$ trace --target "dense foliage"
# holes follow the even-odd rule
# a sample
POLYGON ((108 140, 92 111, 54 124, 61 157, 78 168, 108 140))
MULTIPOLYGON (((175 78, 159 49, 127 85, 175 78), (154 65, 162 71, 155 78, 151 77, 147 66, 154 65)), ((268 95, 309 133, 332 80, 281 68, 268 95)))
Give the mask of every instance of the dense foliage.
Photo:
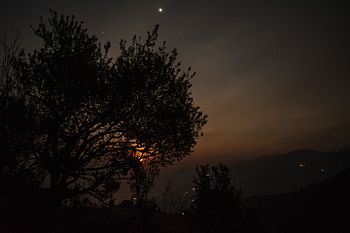
POLYGON ((51 18, 46 22, 42 17, 37 28, 33 28, 34 34, 44 41, 42 47, 28 54, 16 53, 11 64, 11 73, 12 85, 1 85, 1 121, 5 126, 1 128, 0 138, 6 138, 6 147, 1 148, 1 159, 15 162, 14 167, 20 167, 22 171, 31 171, 38 183, 44 184, 47 179, 49 201, 54 205, 60 204, 62 200, 81 195, 89 195, 102 203, 111 203, 119 186, 120 178, 127 175, 130 169, 141 160, 147 160, 149 164, 166 166, 190 154, 201 132, 201 128, 206 122, 206 117, 193 102, 190 91, 190 81, 194 74, 190 70, 182 71, 176 59, 177 55, 176 50, 168 51, 165 44, 157 46, 158 27, 148 34, 145 40, 135 37, 129 46, 124 40, 120 44, 120 55, 113 59, 108 54, 111 44, 108 42, 102 46, 96 36, 89 35, 82 22, 76 21, 74 17, 66 17, 51 11, 51 18))

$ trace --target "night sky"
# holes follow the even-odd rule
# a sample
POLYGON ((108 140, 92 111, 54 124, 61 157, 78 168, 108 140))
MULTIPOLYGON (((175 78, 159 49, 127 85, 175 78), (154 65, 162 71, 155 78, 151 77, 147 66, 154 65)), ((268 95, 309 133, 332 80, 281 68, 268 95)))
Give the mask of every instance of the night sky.
POLYGON ((146 1, 126 0, 102 1, 23 1, 13 0, 0 2, 0 24, 1 32, 19 30, 22 34, 24 46, 28 49, 40 46, 30 30, 29 24, 38 25, 40 15, 47 16, 50 8, 64 14, 75 14, 78 19, 84 21, 86 26, 92 34, 96 34, 102 41, 110 40, 112 44, 112 55, 118 53, 118 44, 120 39, 130 40, 133 34, 142 35, 159 23, 161 40, 166 40, 170 48, 176 47, 184 67, 190 66, 198 73, 193 82, 193 94, 195 101, 210 118, 204 129, 204 136, 199 141, 192 160, 235 160, 257 156, 262 154, 286 152, 297 149, 310 148, 326 150, 350 147, 350 23, 349 7, 339 1, 310 1, 236 0, 186 1, 182 0, 146 1))

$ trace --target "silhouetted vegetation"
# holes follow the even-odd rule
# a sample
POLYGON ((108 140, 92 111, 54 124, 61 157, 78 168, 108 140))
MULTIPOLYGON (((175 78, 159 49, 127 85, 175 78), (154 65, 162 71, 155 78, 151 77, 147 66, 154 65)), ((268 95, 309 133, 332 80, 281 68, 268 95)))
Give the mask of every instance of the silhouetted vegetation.
POLYGON ((150 192, 153 187, 155 178, 158 177, 160 171, 158 167, 154 164, 148 164, 148 160, 143 160, 141 161, 135 161, 135 163, 132 167, 130 172, 130 176, 129 183, 133 201, 134 201, 138 208, 152 208, 155 204, 153 200, 149 196, 150 192))
MULTIPOLYGON (((65 200, 86 195, 103 205, 112 205, 121 179, 128 177, 129 171, 133 169, 133 177, 137 177, 138 183, 141 178, 134 171, 143 171, 142 164, 136 169, 134 165, 146 160, 151 167, 166 166, 189 155, 206 121, 206 117, 193 102, 190 91, 190 79, 195 75, 190 70, 182 71, 178 62, 176 49, 168 53, 165 42, 160 46, 157 45, 158 27, 148 34, 145 40, 135 36, 129 46, 124 40, 120 41, 120 55, 115 58, 109 57, 110 41, 101 46, 96 36, 89 35, 82 22, 77 21, 74 17, 64 16, 51 11, 51 17, 46 22, 42 17, 37 28, 33 28, 33 33, 43 41, 42 47, 30 53, 17 53, 17 49, 5 58, 11 61, 7 68, 2 70, 1 101, 1 137, 7 146, 1 149, 1 160, 10 168, 6 170, 13 179, 30 178, 47 189, 46 201, 53 207, 58 206, 65 200), (10 84, 5 80, 11 80, 10 84)), ((147 193, 136 185, 137 194, 140 198, 147 193)))
POLYGON ((262 231, 262 227, 260 222, 260 218, 257 212, 247 209, 242 206, 242 192, 234 188, 229 177, 229 168, 221 163, 219 166, 200 166, 196 168, 197 177, 194 181, 196 194, 193 201, 193 211, 200 232, 251 232, 262 231))
MULTIPOLYGON (((20 37, 9 38, 4 36, 0 40, 0 232, 104 232, 179 232, 209 233, 220 232, 286 232, 348 232, 347 215, 350 205, 348 184, 350 173, 348 169, 334 177, 296 192, 276 195, 243 199, 242 192, 232 185, 229 166, 221 164, 217 166, 197 166, 192 190, 184 193, 174 190, 170 183, 163 192, 159 201, 149 195, 155 180, 160 175, 160 166, 168 166, 190 154, 208 117, 195 105, 190 91, 192 78, 195 74, 190 69, 182 70, 175 50, 168 51, 165 43, 158 45, 158 25, 144 39, 135 36, 130 43, 120 40, 120 55, 114 58, 108 54, 112 43, 101 44, 96 36, 90 35, 84 25, 72 16, 64 16, 50 10, 50 17, 46 22, 42 17, 38 26, 31 29, 43 42, 41 49, 26 53, 20 49, 20 37), (130 186, 132 198, 116 205, 115 198, 123 180, 130 186)), ((292 152, 283 158, 274 158, 279 164, 283 164, 293 172, 305 166, 304 161, 310 160, 310 174, 315 171, 319 172, 319 164, 314 165, 310 153, 319 158, 318 153, 310 150, 292 152), (296 162, 304 162, 296 167, 296 162)), ((272 160, 259 159, 252 162, 254 169, 261 168, 263 177, 274 175, 273 171, 265 171, 272 160)), ((348 150, 335 153, 342 159, 347 156, 348 150)), ((339 171, 338 161, 329 172, 339 171)), ((322 155, 322 164, 330 161, 322 155)))
POLYGON ((21 195, 22 190, 29 191, 38 188, 40 184, 41 171, 36 164, 32 164, 32 168, 26 165, 29 159, 27 153, 32 146, 32 140, 35 136, 34 127, 35 129, 35 121, 34 117, 26 105, 26 100, 24 96, 18 95, 18 82, 15 77, 16 69, 16 60, 20 53, 20 37, 18 33, 17 34, 3 35, 0 40, 0 108, 1 112, 0 117, 0 139, 1 143, 0 154, 0 194, 5 194, 15 196, 21 195))

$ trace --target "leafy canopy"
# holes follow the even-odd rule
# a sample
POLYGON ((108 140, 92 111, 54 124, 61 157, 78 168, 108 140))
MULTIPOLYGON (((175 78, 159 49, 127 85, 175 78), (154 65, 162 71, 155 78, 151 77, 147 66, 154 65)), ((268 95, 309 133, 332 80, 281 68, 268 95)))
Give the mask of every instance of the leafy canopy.
POLYGON ((30 115, 31 124, 30 143, 24 149, 25 158, 21 160, 27 169, 32 168, 38 169, 49 177, 50 201, 59 203, 65 199, 87 194, 102 202, 110 202, 118 188, 120 177, 126 175, 136 162, 143 159, 156 166, 166 166, 190 154, 199 136, 207 118, 194 103, 190 90, 191 86, 190 80, 194 75, 190 69, 183 71, 177 60, 177 53, 175 49, 169 52, 165 42, 160 46, 157 45, 158 33, 158 25, 152 32, 148 32, 145 40, 135 36, 130 44, 123 40, 120 43, 120 55, 115 58, 109 57, 110 42, 101 45, 96 36, 91 36, 81 22, 77 21, 74 17, 59 15, 51 10, 51 16, 46 22, 42 17, 37 28, 33 28, 34 34, 44 41, 42 47, 26 55, 22 53, 18 55, 14 66, 15 94, 7 98, 22 100, 24 111, 30 115))

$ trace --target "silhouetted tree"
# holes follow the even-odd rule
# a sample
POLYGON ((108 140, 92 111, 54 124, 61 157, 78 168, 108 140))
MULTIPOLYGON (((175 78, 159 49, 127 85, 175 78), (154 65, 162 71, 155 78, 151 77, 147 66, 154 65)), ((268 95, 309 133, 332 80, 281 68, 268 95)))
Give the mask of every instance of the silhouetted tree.
MULTIPOLYGON (((108 41, 104 46, 99 43, 97 37, 89 35, 82 22, 76 21, 74 17, 65 17, 51 11, 51 17, 47 22, 40 18, 40 24, 33 31, 43 42, 43 47, 27 55, 23 53, 19 55, 13 65, 16 88, 10 91, 16 92, 16 99, 21 100, 21 108, 27 113, 15 112, 9 114, 14 117, 27 116, 29 122, 23 121, 24 127, 30 127, 28 137, 30 148, 23 151, 27 160, 32 162, 35 173, 46 173, 49 181, 49 200, 52 205, 59 205, 63 200, 82 195, 90 195, 102 203, 113 203, 114 194, 118 188, 120 177, 126 175, 135 159, 146 159, 156 166, 166 166, 189 155, 196 142, 196 138, 200 136, 202 127, 206 122, 206 117, 193 102, 190 91, 190 80, 194 74, 190 70, 182 71, 176 60, 177 54, 175 49, 168 53, 165 43, 158 47, 156 43, 158 36, 158 27, 149 33, 145 41, 135 37, 129 46, 124 40, 120 42, 121 55, 114 59, 109 57, 108 52, 111 45, 108 41)), ((8 127, 16 137, 23 137, 12 127, 8 127)), ((17 142, 10 140, 9 147, 15 146, 17 142)), ((5 157, 17 156, 15 151, 5 157)), ((14 123, 16 128, 22 123, 14 123)), ((7 119, 6 125, 12 120, 7 119)))
POLYGON ((155 178, 159 175, 159 167, 150 160, 136 157, 131 167, 130 172, 130 177, 129 182, 130 188, 132 195, 134 207, 138 208, 140 215, 142 232, 153 232, 150 222, 154 213, 157 209, 156 201, 148 196, 153 186, 155 178))
POLYGON ((196 168, 197 177, 194 181, 196 194, 194 200, 193 206, 195 214, 202 231, 207 232, 237 232, 242 221, 241 195, 241 191, 236 190, 231 184, 231 181, 229 175, 229 170, 227 166, 221 164, 218 166, 200 166, 196 168))
POLYGON ((2 98, 15 95, 14 90, 15 83, 14 76, 14 70, 13 70, 16 59, 19 55, 20 51, 20 41, 21 41, 19 33, 9 34, 5 33, 0 36, 0 89, 0 93, 2 98))
POLYGON ((1 144, 0 151, 0 194, 8 196, 20 195, 24 195, 25 191, 29 191, 38 188, 42 179, 42 174, 39 174, 40 170, 34 162, 27 156, 33 145, 32 142, 35 132, 34 133, 35 122, 31 113, 30 106, 25 105, 25 99, 18 92, 18 82, 14 78, 14 67, 16 60, 20 54, 20 37, 17 32, 16 34, 5 34, 1 36, 0 41, 0 130, 0 140, 1 144))
POLYGON ((149 194, 152 188, 153 188, 154 182, 160 171, 158 166, 156 164, 150 163, 145 159, 140 160, 136 158, 133 165, 131 166, 129 183, 132 195, 133 200, 136 201, 136 206, 139 208, 151 208, 155 206, 155 204, 152 199, 149 198, 149 194))

